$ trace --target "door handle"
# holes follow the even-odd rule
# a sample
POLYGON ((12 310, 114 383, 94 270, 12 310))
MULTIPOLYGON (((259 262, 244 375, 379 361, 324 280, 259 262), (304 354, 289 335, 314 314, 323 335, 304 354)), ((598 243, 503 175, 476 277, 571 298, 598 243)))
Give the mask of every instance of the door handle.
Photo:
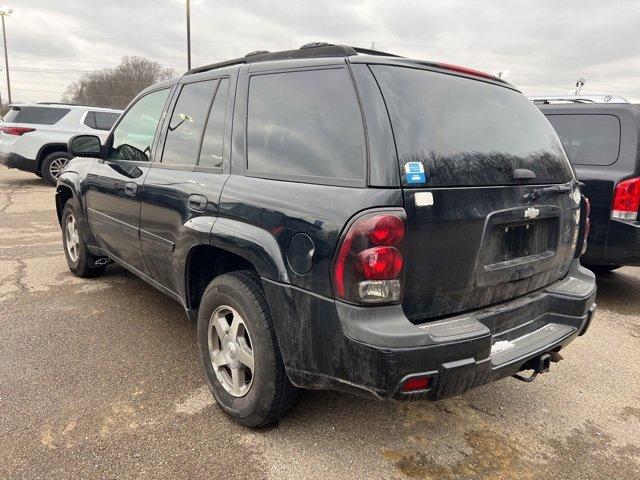
POLYGON ((129 182, 125 184, 124 189, 125 194, 129 196, 135 197, 137 193, 138 186, 137 184, 132 182, 129 182))
POLYGON ((206 211, 207 206, 209 202, 205 196, 196 194, 193 194, 188 197, 188 208, 193 211, 198 212, 202 212, 206 211))

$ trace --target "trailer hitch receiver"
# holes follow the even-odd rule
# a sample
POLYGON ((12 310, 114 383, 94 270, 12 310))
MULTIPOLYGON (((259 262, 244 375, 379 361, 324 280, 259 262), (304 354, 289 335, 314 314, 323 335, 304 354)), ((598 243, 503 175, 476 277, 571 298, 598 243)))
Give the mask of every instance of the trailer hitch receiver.
POLYGON ((551 355, 547 353, 541 355, 530 360, 523 365, 521 370, 533 370, 532 376, 526 377, 518 373, 512 376, 519 380, 526 382, 532 382, 537 376, 539 374, 545 373, 549 371, 551 360, 551 355))

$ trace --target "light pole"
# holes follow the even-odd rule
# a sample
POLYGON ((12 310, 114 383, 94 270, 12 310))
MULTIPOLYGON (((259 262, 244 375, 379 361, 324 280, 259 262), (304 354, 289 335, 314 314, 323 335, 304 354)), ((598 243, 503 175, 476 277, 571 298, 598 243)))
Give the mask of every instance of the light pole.
POLYGON ((191 49, 190 26, 190 0, 186 0, 186 11, 187 33, 187 56, 188 70, 192 69, 191 68, 191 49))
POLYGON ((5 17, 10 16, 13 12, 12 8, 4 7, 0 7, 0 15, 2 19, 2 26, 3 36, 4 50, 5 64, 7 84, 8 96, 8 103, 11 104, 12 102, 11 95, 10 80, 8 60, 7 43, 6 37, 5 22, 5 17))

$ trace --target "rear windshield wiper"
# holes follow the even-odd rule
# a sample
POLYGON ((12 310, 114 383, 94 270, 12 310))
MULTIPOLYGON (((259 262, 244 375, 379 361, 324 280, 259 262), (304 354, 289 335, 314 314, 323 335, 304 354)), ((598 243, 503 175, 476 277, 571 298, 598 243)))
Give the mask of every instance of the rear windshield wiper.
POLYGON ((567 183, 558 185, 548 186, 549 187, 534 188, 531 193, 526 194, 522 197, 526 201, 535 201, 542 197, 552 193, 565 193, 570 192, 577 186, 583 187, 585 185, 581 182, 574 179, 567 183))

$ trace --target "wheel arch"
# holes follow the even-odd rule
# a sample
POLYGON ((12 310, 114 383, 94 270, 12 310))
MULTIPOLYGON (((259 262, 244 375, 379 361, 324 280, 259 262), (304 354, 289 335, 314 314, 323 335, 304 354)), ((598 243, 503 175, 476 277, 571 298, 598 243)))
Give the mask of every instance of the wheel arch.
POLYGON ((72 189, 66 185, 59 185, 56 189, 55 201, 56 205, 56 211, 59 224, 61 225, 62 219, 62 214, 65 206, 68 201, 74 197, 72 189))
POLYGON ((44 145, 39 149, 36 157, 37 163, 37 167, 38 171, 41 171, 42 162, 48 155, 54 152, 63 152, 68 153, 67 147, 67 143, 59 142, 52 142, 44 145))
POLYGON ((80 196, 78 193, 80 189, 80 178, 77 172, 70 171, 65 171, 60 176, 56 187, 55 200, 57 217, 59 222, 61 222, 62 214, 65 204, 70 200, 74 201, 76 206, 83 212, 80 196))
POLYGON ((263 229, 246 223, 224 218, 219 218, 214 222, 209 239, 209 244, 202 244, 191 246, 185 265, 185 303, 188 310, 197 310, 205 288, 216 276, 236 270, 251 270, 256 272, 260 277, 285 283, 289 281, 281 250, 276 240, 272 234, 263 229))
POLYGON ((185 302, 188 310, 198 310, 202 296, 206 288, 213 279, 223 274, 238 270, 249 270, 257 272, 254 266, 246 258, 226 250, 207 244, 200 244, 192 247, 189 252, 185 267, 185 302))

